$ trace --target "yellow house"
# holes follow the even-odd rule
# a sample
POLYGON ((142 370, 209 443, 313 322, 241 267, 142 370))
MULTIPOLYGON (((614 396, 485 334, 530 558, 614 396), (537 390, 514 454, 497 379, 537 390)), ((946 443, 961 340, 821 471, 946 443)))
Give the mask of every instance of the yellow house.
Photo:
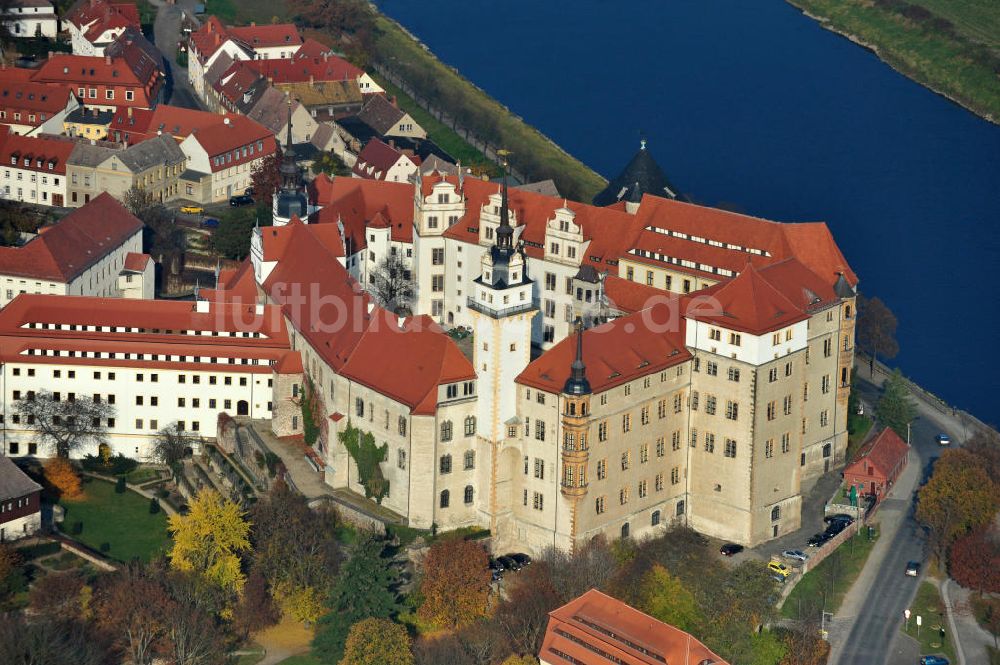
POLYGON ((67 115, 63 123, 63 131, 66 135, 80 137, 87 139, 101 140, 107 137, 109 126, 115 114, 111 111, 105 111, 80 107, 67 115))

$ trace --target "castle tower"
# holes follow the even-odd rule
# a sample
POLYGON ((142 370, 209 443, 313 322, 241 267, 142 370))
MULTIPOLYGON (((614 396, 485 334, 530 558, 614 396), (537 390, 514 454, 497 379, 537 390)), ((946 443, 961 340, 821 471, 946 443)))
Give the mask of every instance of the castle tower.
POLYGON ((280 164, 281 187, 274 195, 272 208, 273 226, 283 226, 289 223, 292 217, 297 216, 305 222, 309 213, 307 200, 292 144, 292 106, 290 96, 287 101, 287 134, 282 163, 280 164))
POLYGON ((583 359, 583 321, 578 317, 575 322, 576 338, 576 355, 571 367, 571 373, 564 386, 561 402, 562 406, 563 443, 561 451, 561 463, 560 486, 561 493, 571 507, 570 520, 570 548, 575 549, 577 530, 577 510, 580 500, 586 495, 588 486, 587 471, 589 460, 589 443, 587 439, 588 420, 590 413, 591 387, 586 377, 586 371, 583 359))

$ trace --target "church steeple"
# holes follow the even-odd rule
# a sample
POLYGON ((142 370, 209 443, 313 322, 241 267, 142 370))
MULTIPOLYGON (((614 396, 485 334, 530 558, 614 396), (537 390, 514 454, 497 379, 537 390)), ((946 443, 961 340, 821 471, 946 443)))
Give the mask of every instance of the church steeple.
POLYGON ((282 188, 286 190, 296 190, 299 186, 299 174, 292 142, 292 102, 290 94, 287 98, 287 128, 286 143, 284 147, 283 159, 279 169, 281 174, 282 182, 282 188))
POLYGON ((583 323, 581 318, 577 317, 574 324, 576 335, 576 355, 571 367, 571 373, 565 384, 563 391, 566 394, 579 396, 586 395, 591 393, 591 387, 586 377, 586 370, 583 358, 583 323))
POLYGON ((283 226, 296 216, 305 222, 308 217, 308 205, 292 142, 292 101, 290 95, 287 99, 287 131, 283 157, 279 169, 281 181, 281 187, 275 191, 272 210, 274 226, 283 226))
MULTIPOLYGON (((496 248, 510 252, 513 252, 513 238, 514 230, 510 223, 508 201, 508 183, 507 168, 508 164, 505 156, 502 164, 503 173, 501 195, 500 218, 500 223, 496 232, 496 248)), ((505 155, 507 151, 500 151, 505 155)))

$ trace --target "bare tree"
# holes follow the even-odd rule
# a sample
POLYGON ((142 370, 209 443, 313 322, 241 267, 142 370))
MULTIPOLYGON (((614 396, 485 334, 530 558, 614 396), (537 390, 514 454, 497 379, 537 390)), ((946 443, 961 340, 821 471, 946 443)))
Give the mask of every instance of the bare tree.
POLYGON ((139 566, 129 566, 107 579, 106 585, 99 594, 95 612, 97 621, 114 641, 117 647, 133 665, 152 665, 158 648, 169 635, 169 630, 180 613, 177 605, 160 582, 154 579, 139 566))
POLYGON ((877 297, 869 299, 859 294, 857 301, 858 315, 856 334, 857 346, 870 357, 870 370, 873 374, 874 364, 880 354, 883 358, 890 359, 895 357, 899 350, 898 343, 895 338, 896 329, 898 324, 896 317, 883 301, 877 297))
POLYGON ((100 642, 79 623, 56 622, 46 617, 33 617, 30 621, 22 615, 12 613, 4 616, 0 624, 0 662, 7 664, 29 664, 72 663, 76 665, 99 665, 109 662, 100 642))
POLYGON ((147 212, 158 205, 159 203, 151 192, 139 186, 134 185, 125 192, 122 198, 123 205, 135 216, 142 219, 147 212))
POLYGON ((383 307, 397 314, 405 315, 411 313, 415 290, 411 271, 399 255, 389 254, 378 263, 371 273, 367 289, 370 295, 383 307))
POLYGON ((115 406, 103 401, 96 401, 89 397, 68 393, 42 391, 36 394, 31 391, 23 398, 16 401, 14 409, 23 424, 35 430, 34 438, 36 443, 53 445, 58 456, 68 458, 71 452, 88 444, 97 446, 108 441, 107 430, 108 420, 116 415, 115 406))
POLYGON ((171 466, 181 461, 184 457, 189 444, 189 440, 178 427, 177 421, 158 431, 154 444, 154 455, 161 463, 171 466))

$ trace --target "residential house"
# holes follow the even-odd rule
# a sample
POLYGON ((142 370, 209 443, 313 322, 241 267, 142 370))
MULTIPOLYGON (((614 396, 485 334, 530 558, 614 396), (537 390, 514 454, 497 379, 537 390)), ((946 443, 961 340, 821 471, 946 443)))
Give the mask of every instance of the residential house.
POLYGON ((538 655, 541 665, 615 663, 620 665, 729 665, 726 661, 693 636, 681 629, 654 618, 594 588, 568 603, 550 612, 547 626, 540 651, 538 655))
POLYGON ((3 169, 2 188, 0 195, 4 199, 57 207, 65 205, 67 187, 66 171, 68 159, 75 145, 73 141, 63 138, 47 136, 38 137, 30 136, 8 135, 0 144, 0 161, 3 169))
POLYGON ((4 125, 14 134, 30 135, 46 133, 57 134, 62 132, 64 119, 81 106, 70 88, 42 84, 24 79, 20 69, 6 68, 0 69, 0 125, 4 125))
POLYGON ((396 148, 378 139, 372 139, 365 146, 359 154, 352 170, 353 177, 393 182, 408 182, 411 176, 417 173, 419 162, 396 148))
POLYGON ((130 253, 126 257, 124 266, 119 274, 118 283, 118 289, 122 298, 130 299, 153 300, 155 296, 155 265, 150 254, 130 253))
POLYGON ((231 116, 216 116, 217 121, 215 125, 192 131, 181 143, 181 147, 188 159, 187 170, 182 176, 182 197, 204 203, 223 201, 236 194, 242 194, 251 184, 251 172, 255 166, 276 150, 275 138, 269 129, 244 116, 235 115, 231 116))
POLYGON ((153 60, 138 47, 128 47, 129 55, 107 56, 86 56, 54 54, 37 70, 32 80, 39 83, 63 86, 75 92, 79 100, 89 108, 114 111, 124 107, 151 108, 156 105, 164 83, 159 60, 153 60))
POLYGON ((910 447, 893 429, 886 427, 860 449, 853 460, 844 468, 844 488, 856 488, 858 497, 872 497, 877 501, 884 499, 906 466, 910 447))
POLYGON ((78 0, 65 16, 65 25, 70 35, 73 54, 84 56, 103 56, 105 49, 130 26, 141 31, 139 11, 134 2, 112 2, 108 0, 78 0))
POLYGON ((39 233, 20 246, 0 247, 0 306, 6 306, 20 294, 86 295, 115 297, 119 295, 117 279, 129 254, 141 252, 143 224, 110 194, 102 193, 87 205, 72 212, 52 225, 42 228, 39 233))
POLYGON ((165 134, 127 147, 123 149, 113 144, 95 145, 79 144, 70 158, 69 173, 69 194, 68 205, 75 207, 85 205, 101 192, 108 192, 120 200, 131 187, 142 188, 160 203, 180 196, 180 176, 184 172, 187 158, 172 136, 165 134))
MULTIPOLYGON (((289 110, 288 97, 273 87, 268 87, 246 115, 270 130, 278 137, 286 137, 289 119, 289 110)), ((292 139, 294 144, 310 142, 320 125, 311 115, 308 109, 296 100, 292 100, 291 107, 292 139)))
POLYGON ((121 149, 118 144, 107 142, 94 142, 82 141, 77 143, 67 161, 66 173, 67 187, 66 206, 78 208, 88 204, 103 192, 100 181, 97 176, 97 168, 109 159, 121 149))
POLYGON ((362 108, 363 98, 356 80, 345 81, 288 83, 274 84, 275 88, 296 100, 308 109, 311 116, 318 122, 331 122, 341 117, 355 113, 362 108))
POLYGON ((366 72, 338 56, 330 49, 312 39, 306 39, 296 53, 291 58, 280 60, 257 60, 247 63, 274 85, 294 83, 334 82, 352 80, 357 82, 360 91, 363 95, 384 93, 384 89, 375 82, 366 72))
POLYGON ((167 133, 179 142, 196 130, 206 129, 218 125, 221 121, 220 115, 215 113, 163 104, 159 104, 155 109, 135 109, 127 108, 116 113, 109 127, 109 138, 117 143, 134 144, 167 133))
POLYGON ((41 505, 40 496, 42 487, 21 470, 8 456, 8 450, 14 446, 18 447, 17 454, 37 455, 36 444, 27 443, 26 448, 32 448, 21 454, 19 442, 8 442, 3 453, 0 457, 0 543, 5 543, 34 535, 41 527, 41 505))
POLYGON ((238 40, 252 49, 255 60, 287 59, 293 57, 304 41, 296 26, 290 23, 280 24, 258 24, 253 22, 248 26, 231 26, 227 28, 228 33, 238 40))
POLYGON ((90 109, 80 107, 67 115, 62 124, 62 132, 68 136, 97 140, 104 140, 108 134, 108 129, 114 116, 113 111, 103 111, 96 108, 90 109))
POLYGON ((420 140, 427 137, 426 131, 407 113, 399 108, 396 104, 383 95, 373 95, 368 97, 363 107, 357 114, 357 118, 373 129, 380 137, 403 138, 420 140))
POLYGON ((59 31, 59 20, 52 2, 48 0, 12 0, 4 7, 2 19, 8 32, 12 37, 21 38, 45 37, 51 39, 55 39, 59 31))

